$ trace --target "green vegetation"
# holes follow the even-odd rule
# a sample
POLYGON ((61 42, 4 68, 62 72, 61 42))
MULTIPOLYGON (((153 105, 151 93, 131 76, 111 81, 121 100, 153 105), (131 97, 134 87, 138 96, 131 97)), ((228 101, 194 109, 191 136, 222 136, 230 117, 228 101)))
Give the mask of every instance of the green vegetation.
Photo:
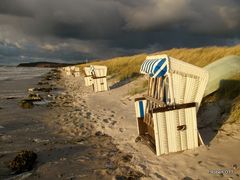
POLYGON ((147 89, 148 82, 149 81, 145 80, 143 81, 142 81, 140 85, 138 85, 134 88, 131 89, 129 93, 129 95, 133 96, 133 95, 142 93, 146 91, 147 89))
POLYGON ((238 96, 233 102, 233 103, 230 113, 229 117, 227 121, 227 123, 233 124, 234 123, 240 123, 240 96, 238 96))
MULTIPOLYGON (((195 48, 187 48, 173 49, 159 52, 153 54, 161 54, 166 54, 173 57, 193 64, 202 67, 218 59, 228 55, 240 55, 240 45, 236 45, 238 46, 226 47, 227 46, 219 47, 215 46, 211 47, 195 48)), ((78 66, 83 67, 88 66, 92 64, 99 65, 104 65, 108 67, 108 73, 111 77, 112 78, 120 81, 123 80, 130 78, 138 77, 139 75, 139 70, 142 63, 145 59, 147 55, 148 54, 139 54, 139 55, 120 57, 118 57, 106 60, 100 60, 86 64, 82 64, 78 66)), ((154 55, 150 54, 148 55, 154 55)))
POLYGON ((230 108, 229 111, 230 111, 228 119, 226 122, 227 123, 231 123, 229 124, 236 123, 240 123, 240 74, 238 74, 238 75, 232 78, 230 79, 232 80, 226 80, 225 86, 218 91, 218 99, 223 98, 221 99, 226 99, 231 100, 232 103, 230 108))
POLYGON ((166 54, 175 58, 186 61, 187 62, 198 66, 203 67, 215 61, 216 60, 229 55, 240 55, 240 45, 235 45, 237 46, 223 46, 219 47, 217 46, 198 48, 187 48, 173 49, 156 53, 154 54, 166 54))
POLYGON ((226 124, 240 123, 240 72, 239 74, 227 80, 223 80, 220 86, 220 89, 212 94, 204 98, 202 104, 203 105, 206 103, 217 103, 221 109, 221 113, 224 114, 224 113, 228 114, 227 119, 225 119, 225 121, 220 123, 221 125, 226 124))
POLYGON ((108 75, 110 75, 112 79, 113 78, 120 81, 131 78, 138 77, 139 75, 139 71, 141 64, 145 59, 147 55, 145 54, 140 54, 140 55, 121 57, 119 57, 107 60, 101 61, 92 62, 87 64, 81 65, 79 66, 82 67, 88 66, 92 64, 97 65, 104 65, 108 67, 108 75))

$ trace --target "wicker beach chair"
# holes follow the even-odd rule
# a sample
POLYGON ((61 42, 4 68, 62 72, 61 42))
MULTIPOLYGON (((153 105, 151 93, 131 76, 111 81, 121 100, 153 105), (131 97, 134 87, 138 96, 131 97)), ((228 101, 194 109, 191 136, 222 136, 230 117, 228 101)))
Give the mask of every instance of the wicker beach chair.
POLYGON ((93 85, 93 81, 92 77, 91 68, 89 67, 84 67, 84 71, 85 77, 84 78, 85 86, 92 86, 93 85))
POLYGON ((72 69, 68 66, 69 67, 65 67, 65 72, 67 76, 68 76, 72 75, 71 70, 72 69))
POLYGON ((76 66, 75 66, 73 75, 75 76, 73 77, 79 77, 80 75, 80 68, 76 66))
MULTIPOLYGON (((158 55, 156 56, 148 56, 142 65, 140 72, 149 75, 148 92, 144 97, 146 100, 144 117, 137 117, 137 122, 139 135, 147 139, 150 145, 151 149, 155 151, 159 155, 166 153, 181 151, 179 150, 192 149, 202 143, 201 137, 198 133, 196 123, 196 113, 200 105, 208 79, 208 72, 200 68, 165 55, 158 55), (182 137, 188 137, 186 142, 184 138, 182 137), (179 127, 188 127, 182 129, 179 127), (188 135, 191 131, 192 135, 188 135), (196 141, 196 136, 199 139, 196 141)), ((136 99, 135 103, 139 103, 139 99, 136 99)), ((139 111, 137 108, 136 113, 139 111)))
POLYGON ((93 86, 94 92, 108 91, 106 90, 108 90, 107 79, 107 67, 105 66, 94 65, 90 67, 93 80, 93 86))
POLYGON ((74 71, 75 70, 75 66, 70 66, 71 71, 74 71))

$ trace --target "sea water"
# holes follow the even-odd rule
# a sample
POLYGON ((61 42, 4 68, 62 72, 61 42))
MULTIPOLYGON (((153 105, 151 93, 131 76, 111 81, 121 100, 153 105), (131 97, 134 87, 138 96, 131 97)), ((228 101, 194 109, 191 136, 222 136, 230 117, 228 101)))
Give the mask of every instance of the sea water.
POLYGON ((0 99, 10 98, 13 97, 17 98, 21 98, 27 95, 27 90, 35 86, 43 75, 47 73, 50 69, 48 68, 44 68, 24 67, 20 67, 4 66, 0 66, 0 99))

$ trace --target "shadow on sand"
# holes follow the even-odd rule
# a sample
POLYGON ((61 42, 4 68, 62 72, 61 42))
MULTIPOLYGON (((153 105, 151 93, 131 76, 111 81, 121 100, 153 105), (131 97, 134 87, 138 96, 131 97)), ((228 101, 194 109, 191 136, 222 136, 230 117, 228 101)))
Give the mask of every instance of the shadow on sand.
POLYGON ((119 82, 115 83, 109 87, 110 89, 110 90, 118 88, 127 84, 131 82, 133 80, 129 78, 121 81, 117 81, 119 82))

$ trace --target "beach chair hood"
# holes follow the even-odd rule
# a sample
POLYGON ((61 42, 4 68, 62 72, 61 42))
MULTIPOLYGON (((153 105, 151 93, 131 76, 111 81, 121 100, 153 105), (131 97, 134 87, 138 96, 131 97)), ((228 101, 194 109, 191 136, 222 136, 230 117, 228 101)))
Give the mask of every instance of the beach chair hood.
POLYGON ((103 77, 107 76, 107 67, 105 66, 95 65, 91 65, 90 67, 90 71, 93 76, 98 77, 103 77))
POLYGON ((160 78, 164 75, 164 82, 163 84, 166 89, 166 97, 168 104, 179 104, 195 102, 197 103, 197 111, 201 102, 208 80, 208 72, 202 68, 196 66, 174 58, 170 57, 166 55, 155 55, 153 56, 148 56, 141 66, 140 72, 144 74, 148 74, 150 78, 160 78))
POLYGON ((91 76, 91 71, 92 71, 90 67, 84 67, 84 71, 86 76, 91 76))
POLYGON ((140 71, 140 73, 144 74, 148 74, 149 76, 153 78, 157 78, 165 76, 168 73, 169 69, 169 59, 167 55, 160 55, 162 56, 158 56, 156 57, 158 58, 153 58, 157 56, 149 56, 148 56, 141 66, 140 71))

